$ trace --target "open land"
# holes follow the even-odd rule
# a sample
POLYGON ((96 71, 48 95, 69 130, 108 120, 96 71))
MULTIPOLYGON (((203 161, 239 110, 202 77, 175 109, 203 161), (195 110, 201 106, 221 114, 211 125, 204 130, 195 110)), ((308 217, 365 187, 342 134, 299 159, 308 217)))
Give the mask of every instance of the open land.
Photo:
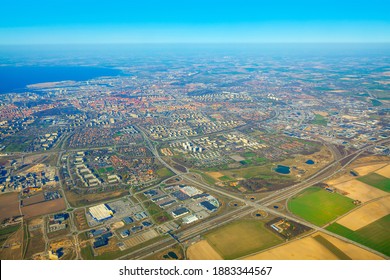
POLYGON ((340 235, 374 249, 390 257, 390 238, 389 240, 390 232, 390 226, 389 228, 390 220, 390 214, 374 222, 363 227, 355 231, 349 229, 341 225, 336 222, 327 227, 326 229, 340 235))
POLYGON ((352 200, 337 193, 331 193, 320 187, 311 187, 291 199, 288 203, 289 210, 293 213, 316 225, 323 225, 335 219, 345 213, 346 213, 355 207, 352 200))
POLYGON ((20 215, 19 207, 18 194, 19 193, 14 192, 13 193, 9 193, 3 194, 0 195, 0 221, 5 220, 3 219, 7 218, 20 215))
POLYGON ((190 260, 222 260, 222 258, 207 241, 208 240, 202 240, 190 246, 187 250, 187 258, 190 260))
POLYGON ((31 205, 23 207, 22 212, 25 218, 29 218, 44 215, 46 214, 58 212, 66 209, 65 200, 62 198, 54 200, 46 201, 31 205))
POLYGON ((246 260, 329 260, 348 259, 377 260, 384 259, 379 256, 363 249, 357 246, 340 240, 322 233, 317 235, 317 233, 310 236, 290 242, 287 244, 244 258, 246 260))
POLYGON ((390 178, 390 164, 380 169, 375 172, 376 173, 383 176, 387 178, 390 178))
POLYGON ((337 223, 351 230, 355 231, 368 225, 389 214, 390 214, 390 196, 388 196, 369 203, 352 212, 344 217, 338 220, 337 223))
POLYGON ((336 184, 331 186, 345 193, 346 196, 354 200, 359 200, 364 203, 365 202, 387 195, 388 194, 384 191, 357 180, 353 178, 353 180, 346 181, 342 183, 336 184))
POLYGON ((278 244, 282 242, 281 238, 275 235, 265 228, 264 223, 260 221, 246 220, 237 221, 212 231, 206 234, 205 238, 210 245, 214 248, 217 253, 225 259, 235 259, 278 244))

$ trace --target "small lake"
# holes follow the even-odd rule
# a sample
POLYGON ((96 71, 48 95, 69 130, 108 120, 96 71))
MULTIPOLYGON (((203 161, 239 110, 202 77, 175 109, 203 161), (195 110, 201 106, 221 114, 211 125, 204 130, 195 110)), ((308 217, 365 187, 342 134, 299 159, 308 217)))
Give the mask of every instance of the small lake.
POLYGON ((274 170, 279 173, 282 174, 287 175, 285 174, 290 174, 290 167, 281 165, 278 165, 274 170))
POLYGON ((312 165, 316 163, 312 160, 310 159, 305 162, 305 163, 309 165, 312 165))

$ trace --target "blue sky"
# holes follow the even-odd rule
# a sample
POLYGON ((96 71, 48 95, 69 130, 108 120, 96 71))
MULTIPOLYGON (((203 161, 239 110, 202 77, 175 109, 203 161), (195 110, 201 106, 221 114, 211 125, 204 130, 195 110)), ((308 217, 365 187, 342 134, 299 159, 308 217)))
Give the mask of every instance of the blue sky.
POLYGON ((126 0, 95 1, 89 0, 36 0, 32 1, 2 0, 0 12, 0 44, 36 44, 89 43, 251 43, 278 42, 390 42, 390 1, 382 0, 360 1, 324 0, 279 0, 242 0, 238 1, 226 0, 183 0, 179 1, 149 0, 138 1, 126 0))

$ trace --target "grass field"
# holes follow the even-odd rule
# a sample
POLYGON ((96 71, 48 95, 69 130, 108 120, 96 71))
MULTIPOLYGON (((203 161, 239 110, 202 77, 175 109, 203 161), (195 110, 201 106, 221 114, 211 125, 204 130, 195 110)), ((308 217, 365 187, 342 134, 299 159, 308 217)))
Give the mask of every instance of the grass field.
POLYGON ((312 187, 307 189, 289 201, 288 206, 291 212, 316 225, 321 226, 335 219, 339 216, 349 211, 355 207, 352 199, 346 197, 336 193, 331 193, 319 187, 312 187))
POLYGON ((105 174, 114 172, 116 170, 112 167, 106 167, 108 168, 103 167, 101 168, 100 168, 97 170, 100 175, 104 175, 105 174))
POLYGON ((20 228, 20 224, 18 224, 16 225, 10 226, 0 229, 0 246, 7 240, 9 236, 15 232, 20 228))
POLYGON ((260 221, 248 220, 241 220, 229 224, 212 231, 206 234, 205 237, 211 246, 225 259, 234 259, 242 257, 276 245, 283 242, 283 240, 266 229, 264 223, 260 221))
POLYGON ((163 178, 165 178, 170 177, 174 175, 175 174, 168 169, 169 168, 164 167, 160 169, 159 169, 156 171, 157 175, 163 178))
POLYGON ((377 188, 387 192, 390 192, 390 179, 378 174, 374 173, 358 178, 357 180, 370 185, 377 188))
POLYGON ((223 173, 223 174, 232 178, 244 178, 248 179, 257 177, 260 178, 278 177, 278 178, 282 177, 272 170, 272 168, 269 164, 265 166, 255 166, 237 169, 228 170, 220 172, 223 173))
POLYGON ((218 178, 218 179, 222 181, 229 181, 233 179, 228 176, 225 175, 218 178))
POLYGON ((390 257, 390 215, 388 215, 358 230, 353 231, 341 225, 334 223, 327 227, 326 229, 340 235, 378 251, 390 257))
POLYGON ((320 125, 325 126, 327 125, 327 121, 326 118, 318 114, 316 114, 314 120, 311 121, 312 124, 320 125))

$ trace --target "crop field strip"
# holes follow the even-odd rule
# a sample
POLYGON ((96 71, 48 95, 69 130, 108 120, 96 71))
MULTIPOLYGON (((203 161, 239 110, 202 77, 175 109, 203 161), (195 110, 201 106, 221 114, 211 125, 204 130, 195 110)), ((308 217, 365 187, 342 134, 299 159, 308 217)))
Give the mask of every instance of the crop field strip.
POLYGON ((358 180, 369 185, 387 192, 390 192, 390 179, 376 173, 372 173, 365 176, 361 177, 356 180, 358 180))
POLYGON ((358 230, 353 231, 337 223, 334 223, 325 228, 330 231, 340 235, 371 248, 380 252, 390 257, 390 226, 389 228, 390 220, 390 214, 358 230))

